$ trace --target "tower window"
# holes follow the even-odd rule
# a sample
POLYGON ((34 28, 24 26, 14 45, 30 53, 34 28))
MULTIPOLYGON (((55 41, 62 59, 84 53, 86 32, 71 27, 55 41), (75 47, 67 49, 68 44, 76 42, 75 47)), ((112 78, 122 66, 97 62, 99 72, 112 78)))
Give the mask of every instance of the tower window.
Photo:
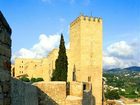
POLYGON ((86 84, 83 84, 83 90, 86 90, 86 84))
POLYGON ((91 76, 88 76, 88 82, 91 82, 91 76))

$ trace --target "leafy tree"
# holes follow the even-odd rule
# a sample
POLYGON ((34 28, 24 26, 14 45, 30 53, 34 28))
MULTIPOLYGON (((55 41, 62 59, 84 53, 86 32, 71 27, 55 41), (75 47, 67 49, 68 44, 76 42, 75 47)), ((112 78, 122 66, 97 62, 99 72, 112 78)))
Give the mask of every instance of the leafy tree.
POLYGON ((120 98, 119 94, 117 90, 107 90, 106 94, 105 92, 105 97, 108 99, 112 99, 110 100, 116 99, 120 99, 120 98))
POLYGON ((52 76, 51 80, 54 81, 67 81, 67 72, 68 66, 67 68, 68 64, 66 52, 65 44, 63 36, 63 34, 61 34, 61 36, 59 48, 58 57, 55 62, 55 69, 52 75, 52 76))

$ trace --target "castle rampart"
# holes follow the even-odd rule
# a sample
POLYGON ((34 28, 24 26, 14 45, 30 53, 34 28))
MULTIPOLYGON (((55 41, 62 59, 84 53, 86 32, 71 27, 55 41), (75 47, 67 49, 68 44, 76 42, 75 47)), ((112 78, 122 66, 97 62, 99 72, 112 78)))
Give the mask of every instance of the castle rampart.
POLYGON ((72 22, 71 22, 70 26, 72 27, 73 25, 80 21, 83 21, 97 23, 102 23, 102 19, 98 17, 94 17, 90 16, 91 17, 87 16, 84 16, 82 15, 78 17, 72 22))
POLYGON ((91 99, 92 96, 91 91, 91 87, 90 83, 87 83, 85 84, 81 82, 70 82, 70 85, 67 85, 66 82, 60 82, 57 81, 53 82, 44 82, 34 83, 33 85, 37 87, 39 92, 39 104, 44 105, 92 105, 91 102, 92 102, 91 99), (85 88, 85 90, 83 90, 84 85, 85 85, 89 88, 85 88), (69 93, 66 91, 70 91, 70 93, 69 93), (87 97, 85 98, 82 97, 87 97))
POLYGON ((8 24, 3 15, 0 10, 0 105, 11 105, 11 99, 10 94, 11 96, 10 92, 11 88, 10 81, 10 75, 11 71, 10 73, 11 67, 10 59, 11 57, 11 29, 8 24))

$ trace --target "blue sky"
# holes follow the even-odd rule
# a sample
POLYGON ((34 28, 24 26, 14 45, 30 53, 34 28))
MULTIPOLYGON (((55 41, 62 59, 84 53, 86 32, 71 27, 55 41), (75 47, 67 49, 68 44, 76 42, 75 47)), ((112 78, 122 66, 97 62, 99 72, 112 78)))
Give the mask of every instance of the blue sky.
MULTIPOLYGON (((140 38, 140 0, 0 0, 0 9, 3 13, 11 27, 13 31, 12 36, 12 52, 13 56, 18 56, 21 50, 23 48, 27 50, 33 50, 35 46, 41 45, 41 40, 45 39, 51 43, 50 39, 51 35, 57 37, 58 34, 63 33, 67 44, 69 41, 69 24, 78 16, 82 13, 85 15, 97 17, 103 17, 103 37, 104 59, 109 59, 104 61, 104 62, 108 63, 112 63, 114 59, 119 61, 114 61, 111 67, 115 67, 119 65, 124 65, 127 59, 127 66, 136 65, 140 65, 140 63, 135 63, 140 61, 136 58, 136 53, 139 53, 138 49, 135 54, 131 51, 131 54, 127 54, 130 56, 126 56, 126 52, 136 49, 138 47, 140 38), (125 52, 122 50, 126 47, 128 48, 128 51, 125 52), (120 55, 123 53, 125 55, 120 55)), ((57 45, 53 43, 55 47, 57 45)), ((110 67, 108 64, 106 67, 110 67)), ((56 41, 57 43, 57 38, 56 41)), ((122 67, 124 66, 119 66, 122 67)))

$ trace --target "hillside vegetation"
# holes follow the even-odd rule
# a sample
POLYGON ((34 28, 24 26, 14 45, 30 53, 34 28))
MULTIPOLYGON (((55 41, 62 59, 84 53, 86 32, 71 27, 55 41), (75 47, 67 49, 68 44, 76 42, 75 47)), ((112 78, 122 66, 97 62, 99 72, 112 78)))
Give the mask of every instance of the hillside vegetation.
POLYGON ((109 92, 112 91, 112 90, 117 92, 119 96, 123 96, 127 98, 140 98, 140 67, 131 67, 122 69, 116 68, 118 69, 105 70, 103 75, 104 77, 105 82, 104 86, 105 90, 104 89, 106 98, 110 99, 110 97, 113 97, 111 96, 109 97, 109 92))

